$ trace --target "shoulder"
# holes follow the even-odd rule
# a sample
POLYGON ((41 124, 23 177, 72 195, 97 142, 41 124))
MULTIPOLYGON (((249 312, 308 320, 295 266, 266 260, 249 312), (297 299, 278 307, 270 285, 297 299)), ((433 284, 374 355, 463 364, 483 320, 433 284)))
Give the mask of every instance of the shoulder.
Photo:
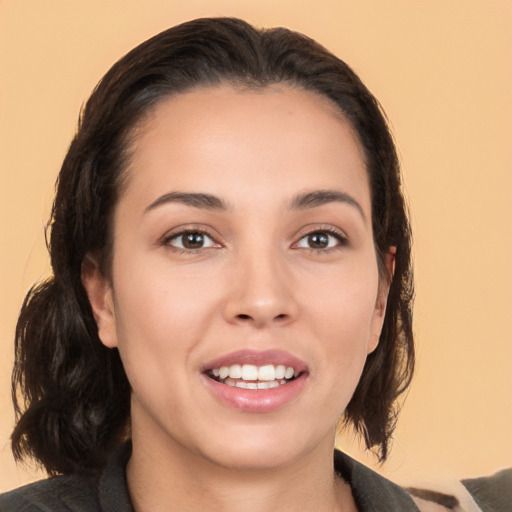
POLYGON ((467 479, 461 481, 455 480, 447 480, 431 483, 423 488, 408 488, 418 506, 422 512, 449 510, 456 512, 484 512, 488 511, 505 512, 512 512, 512 467, 489 476, 467 479), (446 508, 440 508, 442 504, 446 508))
POLYGON ((97 493, 94 483, 88 478, 76 475, 67 475, 54 477, 30 484, 0 495, 0 512, 36 512, 41 511, 50 512, 67 512, 71 511, 84 512, 96 512, 100 510, 97 493))
POLYGON ((381 512, 385 506, 385 510, 393 510, 393 512, 417 512, 420 510, 416 505, 412 498, 406 490, 390 481, 367 467, 341 452, 336 450, 334 456, 335 470, 350 486, 358 508, 361 512, 381 512))
POLYGON ((448 479, 431 482, 421 488, 414 487, 408 489, 421 510, 426 512, 438 510, 433 508, 434 504, 438 506, 444 505, 446 509, 438 508, 442 510, 452 510, 456 512, 512 512, 512 467, 489 476, 467 479, 461 481, 448 479))
POLYGON ((127 487, 125 473, 126 464, 131 453, 131 444, 127 442, 115 449, 106 466, 97 472, 87 476, 78 474, 63 475, 39 481, 0 495, 0 512, 129 512, 133 512, 127 487))
MULTIPOLYGON (((395 512, 481 512, 460 482, 456 482, 458 487, 451 486, 441 489, 428 487, 423 489, 417 488, 403 488, 380 475, 374 471, 339 451, 335 451, 334 459, 336 472, 350 484, 354 498, 360 512, 380 512, 385 509, 395 512)), ((499 508, 495 510, 507 510, 499 508)))
POLYGON ((490 476, 462 480, 462 484, 472 496, 474 500, 483 510, 512 511, 512 468, 508 468, 500 471, 490 476))

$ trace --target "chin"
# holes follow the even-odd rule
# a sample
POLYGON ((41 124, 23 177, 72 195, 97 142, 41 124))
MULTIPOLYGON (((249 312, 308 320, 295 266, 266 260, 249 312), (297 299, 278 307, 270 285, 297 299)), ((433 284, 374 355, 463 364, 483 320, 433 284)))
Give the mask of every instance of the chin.
POLYGON ((225 453, 205 454, 215 465, 228 469, 244 472, 249 471, 270 471, 280 469, 292 465, 296 460, 300 458, 300 453, 296 450, 283 450, 282 447, 278 449, 271 449, 267 446, 255 445, 248 446, 244 445, 235 447, 231 446, 223 451, 225 453))
POLYGON ((320 439, 303 431, 299 432, 288 429, 281 426, 276 433, 276 427, 242 429, 221 438, 217 437, 214 443, 208 443, 203 452, 203 456, 221 467, 234 469, 240 471, 268 471, 280 469, 290 466, 304 458, 318 447, 327 446, 330 454, 334 445, 334 428, 331 436, 326 436, 320 439))

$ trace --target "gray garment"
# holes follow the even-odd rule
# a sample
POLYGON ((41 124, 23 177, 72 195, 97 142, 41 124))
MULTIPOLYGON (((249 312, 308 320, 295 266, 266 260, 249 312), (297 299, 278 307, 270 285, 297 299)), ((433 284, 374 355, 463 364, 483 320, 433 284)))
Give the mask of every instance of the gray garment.
MULTIPOLYGON (((73 475, 59 476, 37 482, 0 495, 0 512, 133 512, 126 483, 125 468, 131 452, 131 445, 127 445, 112 458, 104 470, 97 477, 73 475)), ((339 475, 350 484, 359 512, 418 512, 419 510, 406 491, 344 454, 336 450, 334 457, 334 466, 339 475)))
POLYGON ((462 483, 472 496, 475 501, 483 512, 512 512, 512 467, 501 471, 489 477, 485 477, 462 480, 462 483))

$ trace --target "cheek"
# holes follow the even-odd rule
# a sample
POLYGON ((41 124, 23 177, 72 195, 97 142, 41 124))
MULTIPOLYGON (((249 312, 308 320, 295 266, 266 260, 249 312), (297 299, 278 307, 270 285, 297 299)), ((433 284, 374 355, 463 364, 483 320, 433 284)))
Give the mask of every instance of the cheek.
POLYGON ((113 278, 118 346, 125 370, 133 389, 138 392, 146 388, 146 395, 156 388, 169 389, 179 389, 191 374, 197 373, 198 359, 205 341, 211 339, 213 334, 219 334, 213 327, 217 326, 222 293, 222 283, 226 281, 217 265, 204 265, 194 271, 186 265, 174 267, 160 254, 156 257, 146 254, 139 258, 133 251, 130 257, 124 261, 119 257, 113 278))
POLYGON ((171 280, 154 267, 152 272, 148 267, 145 271, 140 269, 127 280, 118 279, 114 289, 116 325, 119 351, 129 381, 136 397, 140 403, 149 404, 149 410, 158 410, 164 404, 174 404, 173 408, 179 407, 174 397, 186 395, 185 384, 190 373, 195 370, 192 354, 207 332, 213 308, 210 307, 214 299, 203 292, 199 294, 194 291, 194 287, 184 285, 186 280, 190 285, 190 280, 176 277, 171 280))
POLYGON ((318 365, 324 364, 326 368, 319 366, 323 376, 330 376, 329 383, 335 395, 345 404, 351 396, 358 382, 373 340, 372 330, 378 286, 378 274, 376 265, 353 266, 349 272, 334 273, 327 279, 322 280, 323 286, 309 286, 307 297, 308 305, 306 312, 311 321, 313 332, 317 347, 323 352, 323 358, 318 365))
POLYGON ((339 344, 352 344, 357 339, 363 340, 370 331, 378 293, 378 273, 376 264, 370 257, 368 263, 361 261, 340 270, 336 269, 322 276, 315 282, 311 282, 308 287, 306 299, 308 303, 306 309, 314 315, 322 318, 324 327, 332 333, 339 333, 339 344))
POLYGON ((193 287, 180 286, 180 279, 174 280, 173 285, 167 285, 162 281, 141 278, 140 282, 134 279, 129 288, 123 286, 113 292, 117 293, 116 307, 116 323, 120 348, 128 347, 132 350, 138 347, 142 349, 155 351, 176 352, 187 350, 200 338, 211 314, 207 307, 215 299, 204 293, 198 294, 193 292, 193 287))

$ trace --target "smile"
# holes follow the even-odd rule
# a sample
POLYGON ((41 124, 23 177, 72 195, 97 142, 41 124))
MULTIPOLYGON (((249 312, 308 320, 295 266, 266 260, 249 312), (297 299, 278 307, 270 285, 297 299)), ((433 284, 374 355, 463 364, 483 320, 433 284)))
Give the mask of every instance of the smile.
POLYGON ((249 364, 231 364, 233 365, 215 368, 208 372, 208 376, 221 383, 234 387, 245 389, 269 389, 278 387, 291 381, 299 376, 299 372, 291 366, 267 364, 260 366, 249 364))
POLYGON ((242 349, 219 357, 205 364, 202 368, 204 382, 212 394, 223 404, 245 412, 258 413, 264 413, 277 410, 293 402, 300 396, 307 385, 310 370, 306 362, 285 351, 273 349, 260 351, 258 350, 242 349))

